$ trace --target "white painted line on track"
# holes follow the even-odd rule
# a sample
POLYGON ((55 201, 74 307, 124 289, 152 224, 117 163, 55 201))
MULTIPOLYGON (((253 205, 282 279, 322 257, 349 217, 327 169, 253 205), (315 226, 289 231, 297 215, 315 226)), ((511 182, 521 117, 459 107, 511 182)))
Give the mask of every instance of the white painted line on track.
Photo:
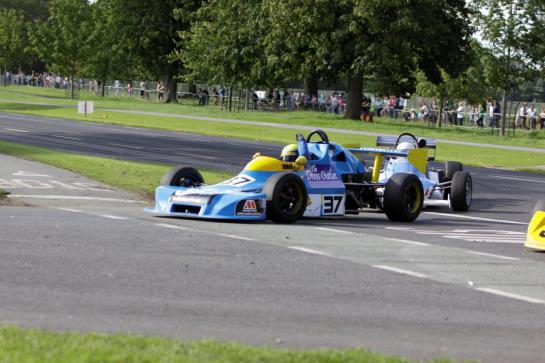
POLYGON ((215 235, 217 236, 224 237, 246 241, 253 241, 260 242, 256 239, 255 239, 247 237, 235 235, 227 234, 221 234, 219 233, 215 235))
POLYGON ((67 208, 55 208, 59 210, 66 211, 76 213, 83 213, 83 211, 75 209, 67 208))
POLYGON ((169 224, 157 223, 154 225, 166 228, 175 229, 177 230, 192 231, 193 229, 186 227, 169 224))
POLYGON ((118 216, 105 214, 98 214, 99 217, 108 218, 106 219, 121 220, 127 220, 130 218, 118 216))
POLYGON ((521 260, 518 258, 494 254, 476 251, 465 250, 465 252, 471 254, 475 255, 484 256, 501 259, 508 260, 521 260))
POLYGON ((118 202, 122 203, 139 204, 145 204, 145 202, 134 200, 128 200, 113 198, 98 197, 80 196, 55 195, 30 195, 14 194, 10 194, 6 196, 9 198, 26 198, 33 199, 31 198, 39 199, 43 199, 66 200, 78 200, 97 201, 118 202))
POLYGON ((317 250, 307 248, 296 246, 289 246, 286 248, 294 250, 311 254, 319 255, 323 256, 334 257, 333 255, 317 250))
POLYGON ((108 143, 108 145, 112 146, 116 146, 126 148, 139 150, 143 149, 143 147, 130 145, 117 143, 108 143))
POLYGON ((14 132, 27 133, 31 132, 30 131, 22 130, 19 129, 5 128, 6 130, 14 132))
POLYGON ((413 245, 426 247, 429 246, 430 246, 430 244, 422 242, 413 241, 401 239, 396 238, 392 238, 386 237, 385 239, 397 242, 399 242, 413 245))
POLYGON ((324 227, 315 227, 315 229, 325 231, 337 233, 348 234, 352 234, 355 232, 343 230, 330 228, 324 227))
POLYGON ((212 159, 217 159, 214 157, 206 156, 202 155, 187 153, 181 152, 179 152, 175 155, 187 156, 199 158, 212 159))
POLYGON ((81 139, 73 137, 64 136, 60 135, 49 135, 52 137, 71 140, 77 141, 81 141, 81 139))
POLYGON ((474 217, 470 216, 455 214, 446 213, 434 212, 428 212, 426 211, 422 213, 443 216, 455 218, 474 220, 481 221, 494 222, 506 224, 525 225, 527 225, 527 223, 513 221, 494 219, 478 217, 474 217))
POLYGON ((507 292, 500 290, 489 288, 476 288, 475 290, 481 291, 500 296, 515 299, 526 302, 537 304, 545 304, 545 301, 540 299, 533 298, 526 296, 507 292))
POLYGON ((492 177, 502 179, 512 180, 521 181, 533 182, 538 183, 545 184, 545 181, 541 180, 530 179, 522 178, 509 177, 501 176, 490 176, 492 177))
POLYGON ((428 276, 417 272, 415 272, 408 270, 400 269, 395 267, 384 265, 372 265, 372 267, 384 270, 401 274, 419 278, 428 278, 428 276))

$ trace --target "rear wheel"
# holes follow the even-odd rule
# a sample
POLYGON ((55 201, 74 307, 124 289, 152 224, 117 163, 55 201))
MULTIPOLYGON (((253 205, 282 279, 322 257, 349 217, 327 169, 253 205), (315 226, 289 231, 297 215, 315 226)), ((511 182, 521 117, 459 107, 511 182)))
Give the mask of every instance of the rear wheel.
MULTIPOLYGON (((448 181, 452 181, 452 179, 454 175, 457 171, 463 171, 463 164, 459 162, 453 161, 447 161, 446 163, 445 161, 444 176, 444 180, 442 180, 446 182, 448 181)), ((449 195, 451 192, 451 188, 449 187, 450 188, 445 188, 443 191, 443 200, 447 200, 449 195)))
POLYGON ((457 211, 467 211, 471 205, 472 199, 472 179, 470 173, 466 171, 457 171, 454 175, 452 179, 451 192, 451 206, 452 210, 457 211))
POLYGON ((267 196, 267 218, 277 223, 293 223, 302 217, 306 208, 308 200, 308 195, 304 184, 301 178, 294 174, 277 174, 268 179, 263 191, 267 196))
POLYGON ((406 222, 414 221, 418 217, 422 210, 423 206, 423 189, 422 184, 416 175, 407 173, 396 173, 387 182, 384 190, 383 203, 383 209, 389 219, 393 221, 406 222))
POLYGON ((190 167, 178 166, 174 166, 170 171, 165 174, 161 180, 161 186, 169 186, 194 187, 199 186, 205 182, 202 176, 195 168, 190 167))

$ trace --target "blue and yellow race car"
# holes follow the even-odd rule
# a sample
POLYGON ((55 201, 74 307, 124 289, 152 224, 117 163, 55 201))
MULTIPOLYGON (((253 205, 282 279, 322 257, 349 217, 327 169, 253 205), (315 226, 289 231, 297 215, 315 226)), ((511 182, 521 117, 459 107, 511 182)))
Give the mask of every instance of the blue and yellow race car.
POLYGON ((280 159, 256 154, 237 176, 216 185, 206 185, 200 173, 195 168, 176 166, 165 175, 156 191, 156 204, 154 209, 148 211, 157 215, 211 219, 246 220, 270 220, 280 223, 292 223, 303 217, 327 217, 358 213, 367 208, 382 210, 390 220, 407 222, 415 220, 422 210, 424 197, 422 182, 415 174, 408 172, 395 173, 386 180, 379 181, 380 168, 368 169, 359 156, 372 153, 377 160, 385 156, 406 157, 417 164, 426 156, 417 150, 388 150, 372 148, 349 149, 330 141, 324 130, 314 130, 306 137, 300 134, 296 135, 297 144, 287 145, 283 150, 280 159), (313 137, 319 137, 318 141, 313 141, 313 137))

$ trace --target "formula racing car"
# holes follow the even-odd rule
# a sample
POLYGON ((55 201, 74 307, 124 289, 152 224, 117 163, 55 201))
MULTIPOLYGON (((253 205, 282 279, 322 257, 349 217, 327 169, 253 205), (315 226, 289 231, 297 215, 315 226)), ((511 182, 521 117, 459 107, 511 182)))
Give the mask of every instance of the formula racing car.
MULTIPOLYGON (((430 167, 428 162, 435 159, 435 155, 428 157, 428 150, 435 150, 436 144, 434 139, 416 138, 412 133, 402 133, 398 137, 378 136, 377 141, 377 146, 384 146, 398 150, 414 150, 406 156, 390 155, 386 153, 376 154, 374 169, 380 168, 379 182, 384 183, 395 174, 403 172, 415 174, 422 183, 424 191, 424 206, 447 206, 456 211, 468 211, 472 201, 472 178, 470 173, 463 170, 462 163, 454 161, 446 161, 444 170, 430 167), (386 156, 383 163, 381 154, 386 156)), ((373 148, 362 148, 362 152, 373 155, 373 148)))
POLYGON ((417 148, 404 150, 364 149, 349 149, 330 141, 324 130, 314 130, 306 137, 300 134, 296 135, 297 143, 288 145, 283 149, 280 159, 264 156, 257 153, 237 176, 215 185, 206 185, 201 174, 194 168, 178 166, 166 173, 156 191, 156 204, 154 209, 147 211, 158 215, 214 219, 245 220, 270 220, 281 223, 292 223, 303 217, 328 217, 359 213, 368 207, 384 212, 391 221, 411 222, 418 217, 423 207, 424 193, 422 178, 411 170, 396 172, 379 181, 380 168, 369 169, 357 155, 372 152, 375 156, 375 166, 381 163, 383 156, 405 158, 418 166, 425 162, 426 154, 417 148), (312 140, 316 135, 317 141, 312 140))

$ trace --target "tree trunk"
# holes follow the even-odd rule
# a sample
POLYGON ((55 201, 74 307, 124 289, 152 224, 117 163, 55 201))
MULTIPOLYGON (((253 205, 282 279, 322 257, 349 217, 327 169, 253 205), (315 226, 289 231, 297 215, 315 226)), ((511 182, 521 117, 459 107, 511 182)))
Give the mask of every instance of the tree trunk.
POLYGON ((101 97, 104 97, 105 95, 105 81, 101 81, 101 86, 102 84, 101 91, 101 97))
POLYGON ((177 103, 177 84, 172 73, 168 72, 166 76, 166 80, 164 96, 165 103, 177 103))
POLYGON ((250 99, 250 95, 251 89, 249 88, 246 89, 245 101, 245 105, 244 110, 247 111, 248 111, 248 104, 250 99))
POLYGON ((442 90, 440 98, 440 106, 438 122, 438 127, 441 127, 442 125, 443 118, 444 104, 445 98, 445 94, 442 90))
POLYGON ((305 78, 304 81, 304 94, 312 97, 314 94, 317 98, 318 96, 318 80, 315 76, 310 78, 305 78))
POLYGON ((347 107, 345 118, 359 120, 361 113, 361 106, 363 94, 363 74, 360 72, 354 73, 356 74, 350 73, 348 76, 348 93, 349 91, 347 107))

